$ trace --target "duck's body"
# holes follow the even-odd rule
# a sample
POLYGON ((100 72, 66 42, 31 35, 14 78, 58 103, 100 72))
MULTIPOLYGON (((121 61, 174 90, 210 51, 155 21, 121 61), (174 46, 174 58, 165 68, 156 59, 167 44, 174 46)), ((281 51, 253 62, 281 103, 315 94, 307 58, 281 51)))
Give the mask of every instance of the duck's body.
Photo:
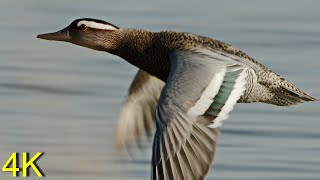
POLYGON ((117 136, 117 141, 121 144, 127 144, 132 137, 138 139, 144 130, 149 134, 155 118, 157 130, 154 140, 152 164, 153 168, 152 179, 203 179, 210 167, 213 160, 218 131, 217 129, 228 116, 236 102, 248 103, 253 102, 261 102, 283 106, 293 105, 300 102, 317 100, 303 92, 281 77, 239 50, 223 42, 194 34, 170 31, 154 32, 130 29, 121 29, 109 23, 92 19, 78 19, 65 29, 56 33, 37 36, 42 39, 65 41, 97 50, 108 52, 119 56, 141 69, 137 75, 130 89, 129 96, 120 115, 117 136), (153 114, 157 103, 157 114, 153 114))
POLYGON ((220 41, 190 33, 178 32, 173 31, 151 32, 143 30, 123 29, 122 36, 122 42, 117 51, 113 51, 112 53, 121 57, 137 67, 160 79, 165 82, 166 81, 170 71, 170 53, 179 50, 183 51, 185 50, 190 51, 200 49, 206 49, 216 51, 219 53, 227 53, 241 58, 242 62, 254 70, 258 80, 253 80, 252 74, 249 72, 246 86, 246 90, 239 100, 239 102, 246 103, 257 102, 261 102, 283 106, 292 105, 300 102, 302 97, 306 100, 311 97, 294 86, 279 75, 273 72, 246 54, 230 45, 220 41), (285 93, 287 97, 282 97, 285 93))

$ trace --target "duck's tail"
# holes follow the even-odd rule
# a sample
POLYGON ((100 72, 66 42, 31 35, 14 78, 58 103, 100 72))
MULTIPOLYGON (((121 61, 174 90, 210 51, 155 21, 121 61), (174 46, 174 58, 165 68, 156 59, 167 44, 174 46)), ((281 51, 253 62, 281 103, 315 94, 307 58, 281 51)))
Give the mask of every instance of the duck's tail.
POLYGON ((308 94, 301 91, 297 92, 298 91, 293 91, 292 89, 284 87, 280 87, 274 92, 275 94, 273 98, 272 99, 273 103, 280 106, 285 106, 294 105, 298 103, 319 101, 308 94))
POLYGON ((272 104, 274 104, 280 106, 287 106, 297 104, 297 103, 310 102, 318 101, 317 99, 304 92, 283 78, 279 76, 278 75, 279 79, 268 86, 270 91, 275 94, 272 98, 272 104))

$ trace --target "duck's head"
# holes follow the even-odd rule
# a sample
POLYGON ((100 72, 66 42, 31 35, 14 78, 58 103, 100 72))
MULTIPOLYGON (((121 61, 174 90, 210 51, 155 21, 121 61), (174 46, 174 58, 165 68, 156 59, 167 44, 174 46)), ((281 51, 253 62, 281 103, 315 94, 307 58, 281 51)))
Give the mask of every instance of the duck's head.
POLYGON ((48 40, 58 41, 62 41, 69 42, 81 46, 97 50, 107 51, 111 51, 117 48, 121 40, 122 36, 121 29, 113 24, 100 20, 88 18, 84 18, 82 19, 78 19, 74 21, 67 27, 59 31, 51 33, 41 34, 36 37, 38 38, 48 40))

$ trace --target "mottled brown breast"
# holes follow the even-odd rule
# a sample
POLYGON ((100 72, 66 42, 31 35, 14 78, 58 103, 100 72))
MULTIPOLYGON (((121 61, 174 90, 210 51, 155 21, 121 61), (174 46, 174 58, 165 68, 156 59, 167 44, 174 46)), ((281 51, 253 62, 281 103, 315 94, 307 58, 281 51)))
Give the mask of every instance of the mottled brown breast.
POLYGON ((115 53, 137 67, 155 76, 164 81, 166 81, 169 73, 170 67, 170 63, 169 56, 170 50, 163 44, 159 40, 155 35, 155 33, 150 32, 142 30, 136 30, 126 29, 123 40, 124 39, 119 50, 115 53))

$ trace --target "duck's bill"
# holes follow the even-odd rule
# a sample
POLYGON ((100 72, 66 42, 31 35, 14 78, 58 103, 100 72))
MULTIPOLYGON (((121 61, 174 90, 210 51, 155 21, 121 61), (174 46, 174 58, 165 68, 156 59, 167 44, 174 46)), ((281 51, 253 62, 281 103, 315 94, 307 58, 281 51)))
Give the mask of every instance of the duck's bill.
POLYGON ((70 39, 69 32, 68 34, 68 29, 64 29, 62 30, 57 32, 51 33, 41 34, 37 35, 37 38, 42 39, 48 40, 59 41, 69 41, 70 39))

